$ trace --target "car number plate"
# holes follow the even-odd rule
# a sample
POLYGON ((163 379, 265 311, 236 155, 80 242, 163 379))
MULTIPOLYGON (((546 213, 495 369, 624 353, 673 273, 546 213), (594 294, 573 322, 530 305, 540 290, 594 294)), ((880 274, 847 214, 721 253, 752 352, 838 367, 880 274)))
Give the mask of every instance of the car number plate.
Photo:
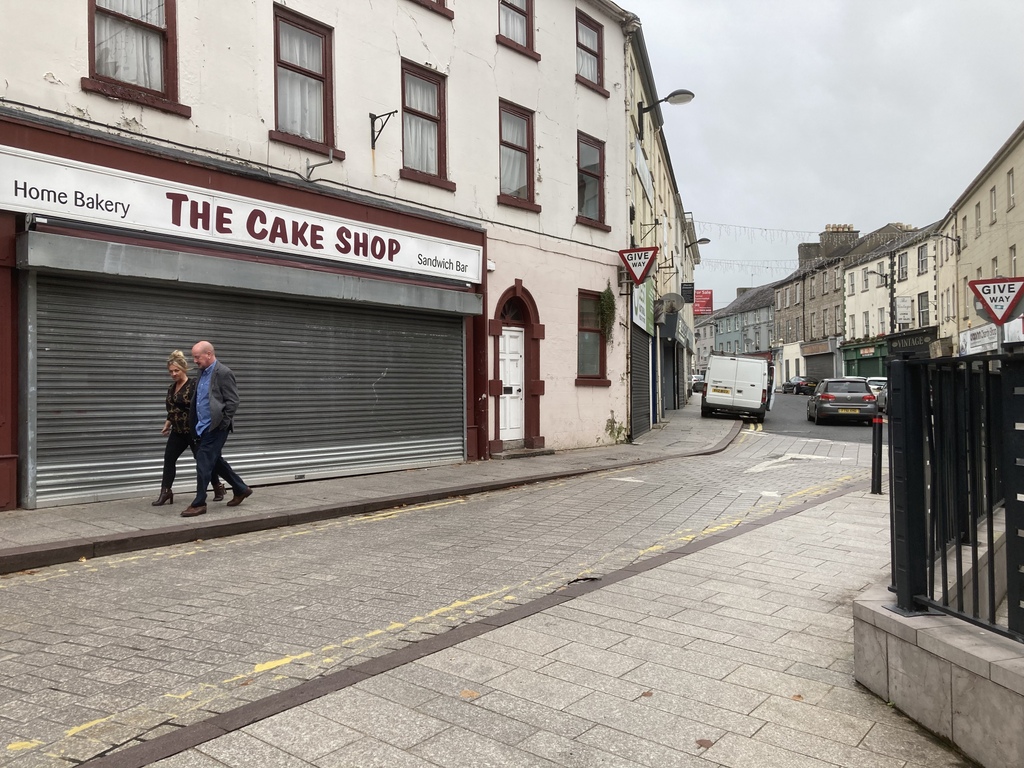
POLYGON ((837 411, 841 414, 855 414, 859 413, 859 409, 853 408, 841 408, 837 411))
POLYGON ((728 388, 717 387, 713 387, 711 392, 718 394, 730 394, 731 390, 728 388))

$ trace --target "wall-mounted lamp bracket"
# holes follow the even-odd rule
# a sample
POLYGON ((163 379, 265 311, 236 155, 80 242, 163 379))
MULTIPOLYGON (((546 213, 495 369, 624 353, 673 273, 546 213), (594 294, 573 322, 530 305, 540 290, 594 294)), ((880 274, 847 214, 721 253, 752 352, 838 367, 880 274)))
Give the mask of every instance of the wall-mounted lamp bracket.
POLYGON ((328 160, 319 163, 311 164, 308 158, 306 161, 306 170, 305 179, 310 182, 312 171, 316 168, 332 164, 334 159, 334 149, 330 148, 328 156, 328 160))
POLYGON ((653 224, 648 225, 644 224, 640 224, 641 234, 641 240, 643 240, 660 224, 660 220, 656 218, 653 224))
POLYGON ((369 113, 370 122, 371 150, 375 149, 376 142, 389 120, 391 116, 397 114, 397 110, 380 115, 369 113), (377 121, 381 121, 378 128, 377 121))

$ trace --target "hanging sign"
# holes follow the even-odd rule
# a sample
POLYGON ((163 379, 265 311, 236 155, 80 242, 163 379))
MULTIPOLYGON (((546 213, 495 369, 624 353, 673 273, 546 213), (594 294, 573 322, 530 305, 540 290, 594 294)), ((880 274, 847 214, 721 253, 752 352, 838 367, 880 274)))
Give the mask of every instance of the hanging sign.
POLYGON ((912 301, 911 297, 907 296, 899 296, 895 298, 895 311, 897 324, 909 324, 913 322, 912 301))
POLYGON ((986 312, 996 325, 1002 325, 1008 321, 1014 308, 1024 292, 1024 278, 1001 278, 974 280, 969 282, 970 287, 986 312))
POLYGON ((620 257, 635 284, 640 286, 644 281, 653 264, 655 264, 659 248, 654 246, 649 248, 634 248, 619 251, 620 257))

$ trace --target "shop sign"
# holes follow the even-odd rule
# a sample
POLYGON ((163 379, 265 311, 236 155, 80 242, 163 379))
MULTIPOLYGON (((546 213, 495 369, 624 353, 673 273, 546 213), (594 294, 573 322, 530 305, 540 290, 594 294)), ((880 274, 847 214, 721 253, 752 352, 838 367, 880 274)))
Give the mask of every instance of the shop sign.
POLYGON ((233 245, 473 283, 482 282, 482 249, 477 246, 434 238, 237 196, 7 147, 0 147, 0 208, 202 241, 205 245, 233 245))
POLYGON ((998 326, 992 323, 981 326, 981 327, 969 329, 960 333, 959 343, 961 355, 977 354, 997 350, 999 342, 998 326))
POLYGON ((871 357, 875 355, 875 346, 869 347, 863 347, 859 349, 859 355, 862 357, 871 357))
POLYGON ((646 331, 650 335, 654 336, 654 311, 653 288, 651 281, 647 281, 635 288, 632 292, 633 312, 632 317, 635 324, 646 331))
POLYGON ((895 297, 895 306, 896 322, 899 324, 909 324, 913 322, 912 301, 911 297, 906 296, 895 297))
POLYGON ((828 341, 821 341, 819 342, 806 343, 801 345, 801 354, 805 356, 814 355, 827 354, 832 351, 828 341))
POLYGON ((1016 318, 1003 326, 1003 330, 1004 336, 1003 340, 1004 344, 1019 344, 1024 343, 1024 318, 1016 318))

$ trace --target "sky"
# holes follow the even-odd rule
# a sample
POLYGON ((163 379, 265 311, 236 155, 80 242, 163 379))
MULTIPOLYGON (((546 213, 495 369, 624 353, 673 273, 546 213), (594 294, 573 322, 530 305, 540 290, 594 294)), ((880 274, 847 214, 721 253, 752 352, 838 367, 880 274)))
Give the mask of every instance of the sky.
POLYGON ((864 234, 893 221, 922 226, 940 219, 1024 119, 1024 0, 616 0, 621 7, 639 16, 660 96, 682 87, 696 95, 688 105, 662 105, 665 133, 685 210, 692 211, 699 237, 710 237, 695 273, 696 289, 713 289, 716 310, 734 300, 737 287, 763 285, 781 279, 795 268, 799 242, 816 242, 827 224, 849 224, 864 234))

